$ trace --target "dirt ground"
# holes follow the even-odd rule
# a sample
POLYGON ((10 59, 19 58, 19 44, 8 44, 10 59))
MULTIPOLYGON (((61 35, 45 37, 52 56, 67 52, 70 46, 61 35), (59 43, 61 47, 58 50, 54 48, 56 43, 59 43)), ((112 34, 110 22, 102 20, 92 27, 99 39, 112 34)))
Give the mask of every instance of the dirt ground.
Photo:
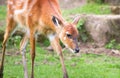
MULTIPOLYGON (((79 56, 82 54, 91 54, 100 55, 104 55, 118 57, 120 56, 120 51, 119 50, 111 49, 107 49, 104 47, 98 47, 95 43, 91 43, 90 42, 86 43, 82 43, 78 44, 80 45, 80 52, 77 54, 74 55, 79 56)), ((11 48, 8 49, 7 47, 6 51, 6 55, 9 56, 15 56, 20 55, 20 53, 19 49, 16 48, 12 49, 14 48, 9 49, 11 48)), ((42 46, 43 49, 47 50, 47 47, 42 46)), ((1 57, 1 52, 2 50, 0 47, 0 55, 1 57)), ((69 52, 69 50, 65 49, 66 50, 69 52)), ((47 51, 50 52, 54 52, 52 51, 47 51)), ((41 46, 40 45, 40 47, 41 47, 41 46)))
POLYGON ((104 47, 100 47, 95 44, 96 43, 91 43, 90 42, 86 43, 81 43, 80 45, 81 53, 91 54, 89 53, 94 54, 101 55, 105 54, 105 55, 119 57, 120 55, 120 51, 119 50, 111 49, 107 49, 104 47))

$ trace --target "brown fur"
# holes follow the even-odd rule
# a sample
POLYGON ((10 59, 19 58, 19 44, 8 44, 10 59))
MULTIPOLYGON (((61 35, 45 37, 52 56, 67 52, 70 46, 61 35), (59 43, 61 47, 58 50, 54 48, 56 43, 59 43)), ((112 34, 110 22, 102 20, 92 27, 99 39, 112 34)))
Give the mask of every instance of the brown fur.
POLYGON ((30 41, 31 53, 30 51, 31 56, 32 64, 31 78, 34 78, 34 68, 35 50, 35 35, 36 33, 40 33, 45 35, 49 37, 51 44, 54 49, 59 55, 63 71, 64 75, 63 77, 66 78, 68 78, 67 72, 65 67, 62 53, 62 49, 59 43, 59 38, 66 46, 67 47, 72 50, 78 52, 79 50, 78 46, 77 41, 78 32, 75 26, 77 23, 79 19, 79 18, 72 23, 67 23, 63 18, 61 14, 59 5, 57 0, 8 0, 8 2, 7 9, 8 7, 7 16, 7 25, 4 37, 3 44, 2 59, 0 67, 0 78, 3 78, 3 72, 5 51, 6 47, 5 46, 8 39, 10 35, 19 23, 23 29, 26 29, 26 31, 25 35, 20 44, 20 51, 22 55, 23 61, 23 66, 25 70, 24 69, 25 74, 25 78, 28 78, 27 68, 25 58, 25 50, 28 39, 30 41), (55 22, 58 21, 59 25, 56 26, 54 23, 53 19, 53 15, 55 18, 55 22), (67 35, 67 34, 69 35, 70 33, 71 37, 70 39, 67 35))

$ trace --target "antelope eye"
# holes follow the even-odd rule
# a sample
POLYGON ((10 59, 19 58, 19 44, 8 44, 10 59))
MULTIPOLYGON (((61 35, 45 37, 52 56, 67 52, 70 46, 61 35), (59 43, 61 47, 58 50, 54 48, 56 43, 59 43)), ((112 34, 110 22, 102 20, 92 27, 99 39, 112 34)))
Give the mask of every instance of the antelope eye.
POLYGON ((72 35, 70 34, 66 34, 68 38, 72 38, 72 35))

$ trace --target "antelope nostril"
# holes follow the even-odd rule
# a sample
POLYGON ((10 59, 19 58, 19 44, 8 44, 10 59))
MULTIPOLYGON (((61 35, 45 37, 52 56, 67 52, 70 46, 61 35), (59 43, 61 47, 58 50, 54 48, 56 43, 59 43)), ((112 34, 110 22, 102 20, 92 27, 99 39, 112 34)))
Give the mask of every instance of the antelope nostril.
POLYGON ((78 48, 76 48, 75 51, 75 53, 79 53, 80 49, 78 48))

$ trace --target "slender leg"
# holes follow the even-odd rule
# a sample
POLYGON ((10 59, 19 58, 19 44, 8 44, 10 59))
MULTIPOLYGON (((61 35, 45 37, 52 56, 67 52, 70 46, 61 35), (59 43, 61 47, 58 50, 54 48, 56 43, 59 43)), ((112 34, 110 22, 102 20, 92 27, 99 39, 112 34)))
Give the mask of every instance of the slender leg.
POLYGON ((4 66, 4 61, 5 55, 6 43, 8 39, 8 35, 6 35, 6 37, 4 39, 2 47, 3 47, 2 52, 2 57, 0 67, 0 78, 3 78, 3 74, 4 66))
POLYGON ((35 36, 33 32, 30 32, 30 44, 31 50, 30 54, 31 52, 32 65, 31 78, 34 78, 34 65, 35 53, 35 36))
POLYGON ((28 37, 25 35, 20 44, 20 51, 22 55, 23 66, 24 70, 24 77, 27 78, 28 78, 27 63, 26 62, 26 55, 25 55, 27 43, 28 43, 28 37))
POLYGON ((2 46, 2 54, 0 66, 0 78, 3 78, 3 74, 4 66, 4 61, 5 55, 6 43, 13 30, 15 29, 16 25, 14 24, 16 24, 12 18, 10 18, 9 20, 8 18, 7 26, 4 36, 4 38, 2 46))
POLYGON ((62 49, 59 43, 59 39, 57 37, 55 38, 51 41, 51 44, 54 50, 59 54, 60 60, 62 66, 63 74, 63 78, 68 78, 68 75, 65 67, 64 60, 62 52, 62 49))

